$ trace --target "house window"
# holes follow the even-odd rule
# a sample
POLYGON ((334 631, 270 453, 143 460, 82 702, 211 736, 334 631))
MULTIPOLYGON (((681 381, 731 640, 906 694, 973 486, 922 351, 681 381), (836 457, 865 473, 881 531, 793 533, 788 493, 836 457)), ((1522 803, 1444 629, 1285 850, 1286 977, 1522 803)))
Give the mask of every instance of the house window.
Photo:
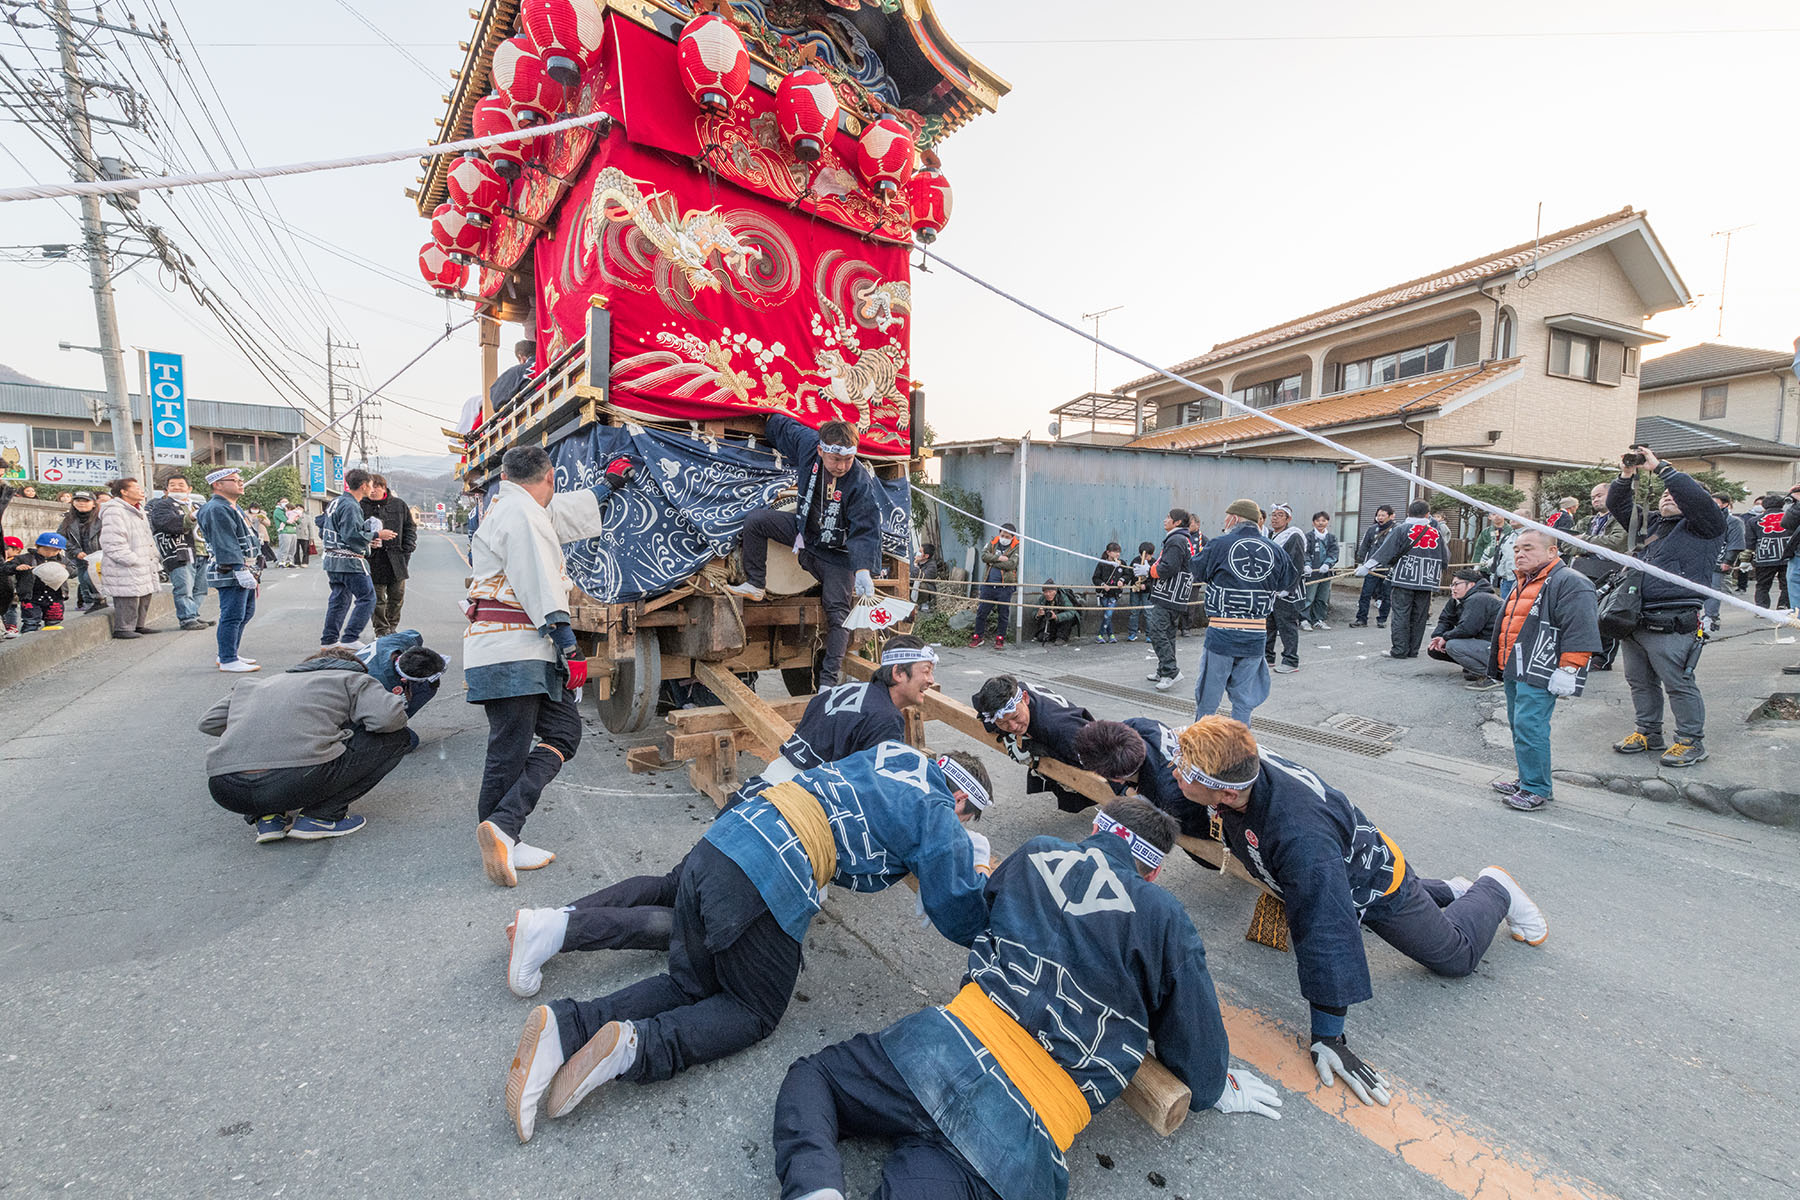
POLYGON ((1510 485, 1514 482, 1512 469, 1474 467, 1464 466, 1461 470, 1463 486, 1482 484, 1503 484, 1510 485))
POLYGON ((1512 357, 1515 351, 1515 318, 1511 309, 1503 308, 1500 312, 1496 323, 1495 338, 1495 358, 1502 360, 1512 357))
POLYGON ((1220 402, 1209 397, 1180 405, 1177 424, 1184 425, 1210 419, 1219 416, 1221 407, 1220 402))
POLYGON ((1359 535, 1362 483, 1362 471, 1358 470, 1338 473, 1332 527, 1341 544, 1340 563, 1347 564, 1354 556, 1353 552, 1359 535))
POLYGON ((1302 375, 1295 374, 1233 391, 1232 397, 1241 404, 1260 409, 1301 400, 1302 375))
POLYGON ((1553 330, 1551 338, 1549 374, 1593 382, 1598 354, 1597 339, 1560 330, 1553 330))
POLYGON ((1343 363, 1338 368, 1338 391, 1350 391, 1444 370, 1453 365, 1455 358, 1455 339, 1445 339, 1390 354, 1343 363))
POLYGON ((256 461, 255 457, 254 444, 250 442, 227 440, 224 444, 224 460, 228 463, 251 463, 256 461))
POLYGON ((32 430, 32 444, 35 450, 84 451, 83 431, 75 429, 47 428, 34 426, 32 430))
POLYGON ((1638 362, 1639 350, 1635 347, 1625 347, 1623 352, 1622 375, 1635 377, 1638 372, 1638 362))
POLYGON ((1727 385, 1723 383, 1704 387, 1702 392, 1700 412, 1700 419, 1720 419, 1725 417, 1727 405, 1727 385))

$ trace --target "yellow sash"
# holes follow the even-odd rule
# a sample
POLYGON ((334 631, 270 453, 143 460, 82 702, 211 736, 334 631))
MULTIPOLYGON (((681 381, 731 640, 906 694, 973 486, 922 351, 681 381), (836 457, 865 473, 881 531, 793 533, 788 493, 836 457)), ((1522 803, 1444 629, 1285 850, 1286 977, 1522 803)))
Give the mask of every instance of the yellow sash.
POLYGON ((1389 887, 1384 891, 1383 896, 1393 894, 1403 882, 1406 867, 1404 855, 1385 833, 1377 829, 1378 834, 1389 849, 1393 857, 1392 877, 1389 887))
POLYGON ((823 809, 816 797, 797 783, 786 781, 773 784, 760 795, 771 804, 798 838, 811 866, 815 887, 824 888, 836 872, 837 857, 830 826, 823 809))
POLYGON ((965 985, 946 1007, 982 1043, 1040 1118, 1058 1148, 1065 1153, 1092 1116, 1086 1098, 1070 1076, 1035 1039, 973 983, 965 985))

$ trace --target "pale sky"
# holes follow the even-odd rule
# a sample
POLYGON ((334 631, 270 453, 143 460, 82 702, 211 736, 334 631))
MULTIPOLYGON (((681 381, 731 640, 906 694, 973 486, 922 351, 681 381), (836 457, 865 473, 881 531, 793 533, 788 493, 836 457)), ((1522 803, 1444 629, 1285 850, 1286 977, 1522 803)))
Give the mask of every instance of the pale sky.
MULTIPOLYGON (((941 18, 962 45, 1015 86, 996 114, 974 120, 941 148, 956 211, 936 247, 951 260, 1066 318, 1119 304, 1102 333, 1160 362, 1176 362, 1238 335, 1531 238, 1541 202, 1546 232, 1631 205, 1645 210, 1697 304, 1652 322, 1670 341, 1649 355, 1716 338, 1724 229, 1743 226, 1732 241, 1723 341, 1784 350, 1800 332, 1800 156, 1793 150, 1793 64, 1800 51, 1800 14, 1788 0, 1721 0, 1705 9, 1675 0, 1517 0, 1503 9, 1393 0, 1351 7, 1315 0, 1252 7, 1150 2, 1111 10, 1071 1, 935 0, 941 18)), ((428 142, 470 23, 465 5, 363 0, 356 8, 431 69, 433 80, 333 1, 288 7, 160 0, 172 27, 177 10, 232 117, 254 163, 279 163, 428 142)), ((219 262, 197 267, 212 286, 283 331, 295 354, 322 361, 325 320, 358 344, 365 382, 382 380, 444 326, 446 305, 426 292, 299 240, 306 275, 247 232, 220 233, 235 206, 176 196, 189 235, 148 197, 143 212, 190 252, 202 242, 219 262)), ((929 389, 928 418, 944 440, 1045 432, 1050 407, 1092 386, 1092 347, 943 272, 915 278, 914 373, 929 389)), ((402 192, 418 171, 412 162, 268 182, 268 192, 290 226, 417 284, 416 251, 430 233, 402 192)), ((0 343, 0 362, 52 383, 100 387, 97 358, 57 351, 58 340, 92 344, 96 336, 85 267, 74 258, 50 265, 0 261, 0 284, 13 299, 0 343)), ((186 354, 190 395, 278 403, 207 315, 141 266, 119 283, 122 340, 186 354)), ((432 415, 385 405, 380 440, 388 454, 434 453, 480 376, 471 330, 407 374, 392 394, 432 415)), ((0 206, 1 244, 75 240, 73 205, 32 202, 0 206)), ((66 174, 18 124, 0 124, 2 183, 66 174)), ((141 51, 133 60, 181 144, 196 144, 141 51)), ((11 31, 0 31, 0 57, 26 70, 35 64, 11 31)), ((313 398, 323 401, 322 370, 305 361, 290 368, 313 398)), ((1102 355, 1103 390, 1144 372, 1102 355)), ((206 122, 180 83, 185 109, 203 130, 206 122)), ((138 154, 147 174, 165 167, 150 153, 138 154)))

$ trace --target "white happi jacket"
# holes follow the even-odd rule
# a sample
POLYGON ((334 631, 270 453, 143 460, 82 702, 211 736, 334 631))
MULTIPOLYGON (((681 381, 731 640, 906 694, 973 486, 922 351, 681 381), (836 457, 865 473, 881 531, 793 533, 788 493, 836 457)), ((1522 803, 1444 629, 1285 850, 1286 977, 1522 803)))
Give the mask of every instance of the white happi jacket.
POLYGON ((588 489, 556 495, 545 509, 520 485, 503 479, 471 542, 471 582, 467 598, 472 615, 463 642, 464 674, 469 702, 536 694, 559 695, 563 686, 556 648, 544 631, 569 619, 571 582, 565 570, 562 544, 596 535, 600 524, 598 496, 588 489), (511 620, 501 619, 496 609, 523 614, 511 620))

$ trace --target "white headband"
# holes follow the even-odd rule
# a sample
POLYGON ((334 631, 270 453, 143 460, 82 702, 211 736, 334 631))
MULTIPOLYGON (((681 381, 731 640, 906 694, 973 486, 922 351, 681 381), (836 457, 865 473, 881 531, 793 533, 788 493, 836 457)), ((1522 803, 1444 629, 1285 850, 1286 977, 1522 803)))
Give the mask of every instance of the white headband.
POLYGON ((1111 833, 1128 841, 1132 856, 1149 870, 1154 871, 1163 863, 1165 856, 1162 851, 1132 831, 1122 823, 1101 812, 1096 814, 1094 828, 1095 833, 1111 833))
POLYGON ((844 446, 821 443, 819 449, 821 453, 845 456, 854 456, 857 452, 855 446, 844 446))
POLYGON ((992 802, 989 793, 967 769, 946 755, 938 758, 937 764, 950 782, 954 790, 963 792, 973 806, 979 810, 986 810, 992 802))
POLYGON ((899 647, 884 649, 881 655, 880 663, 882 667, 923 662, 935 663, 940 661, 934 650, 926 647, 899 647))
POLYGON ((1026 691, 1022 685, 1015 692, 1012 697, 992 713, 983 714, 983 719, 991 723, 1012 715, 1026 698, 1026 691))
POLYGON ((1178 762, 1176 768, 1182 779, 1190 783, 1197 783, 1215 790, 1241 790, 1249 788, 1255 781, 1257 774, 1253 774, 1249 779, 1239 782, 1225 781, 1214 777, 1198 768, 1189 766, 1184 762, 1178 762))
POLYGON ((427 683, 436 683, 440 681, 443 675, 442 671, 427 676, 417 677, 409 675, 395 663, 395 670, 400 679, 408 682, 427 683))

